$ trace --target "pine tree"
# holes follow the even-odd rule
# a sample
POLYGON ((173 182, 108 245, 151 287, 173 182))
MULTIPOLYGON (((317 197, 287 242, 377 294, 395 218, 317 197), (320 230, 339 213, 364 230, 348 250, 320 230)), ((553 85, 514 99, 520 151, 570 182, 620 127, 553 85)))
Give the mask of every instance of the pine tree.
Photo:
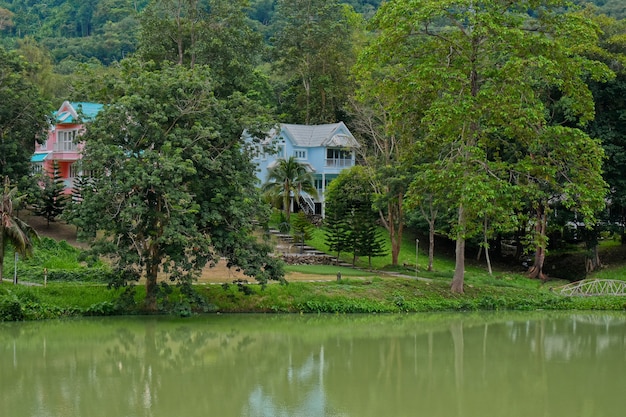
POLYGON ((304 245, 304 241, 310 239, 311 239, 311 231, 313 226, 308 219, 305 213, 299 211, 294 217, 291 230, 292 231, 292 235, 295 239, 301 246, 301 249, 304 245))
POLYGON ((371 271, 372 265, 372 257, 386 256, 387 252, 384 241, 384 237, 381 232, 372 213, 368 213, 371 215, 362 219, 360 223, 359 232, 358 245, 355 249, 355 254, 358 256, 367 256, 369 268, 371 271))
POLYGON ((325 226, 325 241, 328 246, 330 251, 336 254, 337 263, 339 260, 340 254, 348 248, 348 225, 345 217, 340 209, 333 203, 329 202, 326 207, 326 216, 324 220, 325 226))
POLYGON ((92 178, 82 175, 75 178, 71 194, 71 199, 66 200, 67 203, 63 212, 63 219, 73 224, 77 227, 77 234, 80 239, 95 238, 96 232, 94 225, 88 222, 82 222, 78 215, 85 191, 93 183, 92 178))
POLYGON ((40 196, 34 207, 35 214, 46 218, 48 226, 52 222, 64 211, 67 199, 63 192, 64 190, 64 184, 60 174, 58 165, 55 161, 53 169, 52 177, 45 175, 42 176, 42 186, 40 196))

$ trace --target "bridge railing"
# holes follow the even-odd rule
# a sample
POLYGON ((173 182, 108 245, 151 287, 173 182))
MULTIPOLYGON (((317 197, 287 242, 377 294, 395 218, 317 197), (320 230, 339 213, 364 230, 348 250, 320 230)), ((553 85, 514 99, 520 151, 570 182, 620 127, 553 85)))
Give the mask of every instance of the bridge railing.
POLYGON ((557 293, 566 296, 626 296, 626 281, 614 280, 592 279, 588 280, 583 280, 571 283, 554 289, 557 293))

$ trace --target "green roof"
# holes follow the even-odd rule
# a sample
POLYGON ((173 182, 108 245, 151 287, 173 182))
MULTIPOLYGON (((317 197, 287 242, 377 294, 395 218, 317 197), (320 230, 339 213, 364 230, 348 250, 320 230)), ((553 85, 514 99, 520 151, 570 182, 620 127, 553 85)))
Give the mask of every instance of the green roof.
MULTIPOLYGON (((81 116, 83 121, 88 121, 94 119, 99 112, 103 108, 102 104, 86 102, 71 102, 69 103, 70 108, 63 111, 56 111, 54 117, 57 123, 79 123, 79 116, 81 116)), ((64 106, 60 107, 63 109, 64 106)))

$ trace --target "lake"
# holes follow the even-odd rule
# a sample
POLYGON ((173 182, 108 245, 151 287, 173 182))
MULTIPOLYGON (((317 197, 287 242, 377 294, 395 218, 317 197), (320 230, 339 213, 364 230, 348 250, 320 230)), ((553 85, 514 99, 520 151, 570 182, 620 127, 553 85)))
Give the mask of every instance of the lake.
POLYGON ((625 413, 626 375, 626 313, 497 313, 472 313, 384 315, 207 315, 190 318, 146 317, 102 318, 19 323, 0 323, 0 417, 64 417, 325 416, 378 417, 419 416, 438 417, 621 416, 625 413))

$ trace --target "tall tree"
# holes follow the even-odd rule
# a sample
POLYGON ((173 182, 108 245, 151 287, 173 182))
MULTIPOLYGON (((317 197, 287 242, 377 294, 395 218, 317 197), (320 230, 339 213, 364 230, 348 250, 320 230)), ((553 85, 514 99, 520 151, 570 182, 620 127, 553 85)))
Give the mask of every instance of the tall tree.
POLYGON ((370 261, 372 256, 383 256, 385 252, 378 229, 376 211, 373 207, 371 183, 368 178, 369 172, 364 166, 355 166, 348 170, 342 171, 337 178, 330 183, 326 193, 326 198, 330 216, 325 220, 326 228, 326 241, 330 248, 338 254, 342 251, 353 252, 353 265, 359 256, 367 256, 370 261))
POLYGON ((282 111, 291 123, 315 124, 336 122, 342 118, 343 110, 353 89, 353 85, 349 78, 350 70, 356 58, 356 36, 360 18, 350 7, 336 0, 278 0, 273 25, 277 28, 274 40, 273 61, 274 72, 279 75, 284 86, 279 98, 282 111))
POLYGON ((332 181, 326 191, 326 215, 324 218, 324 229, 325 241, 331 253, 335 254, 337 264, 339 261, 341 253, 349 249, 349 225, 348 220, 344 213, 343 202, 339 199, 332 197, 333 192, 332 181))
POLYGON ((32 252, 33 246, 33 240, 37 235, 33 228, 19 218, 14 208, 20 204, 20 200, 26 197, 23 195, 19 196, 17 187, 12 187, 8 176, 5 176, 0 203, 0 283, 2 283, 5 251, 10 244, 18 254, 26 256, 32 252))
POLYGON ((293 156, 286 159, 278 159, 276 164, 268 170, 268 177, 266 181, 262 186, 262 190, 269 196, 270 200, 275 200, 277 196, 281 201, 287 222, 289 223, 292 209, 292 202, 298 202, 301 194, 305 192, 312 196, 317 197, 317 191, 314 185, 314 179, 312 173, 308 171, 306 165, 302 164, 293 156))
POLYGON ((65 208, 67 202, 67 198, 64 194, 64 182, 59 171, 58 163, 55 161, 52 172, 42 174, 41 179, 41 186, 40 193, 34 205, 34 213, 45 218, 49 227, 50 222, 54 222, 58 216, 62 214, 65 208))
POLYGON ((372 269, 372 257, 376 257, 385 256, 387 253, 384 242, 384 238, 376 221, 377 217, 370 204, 365 203, 355 208, 352 214, 353 233, 355 235, 353 251, 354 255, 353 265, 358 257, 367 257, 369 268, 372 269))
MULTIPOLYGON (((611 67, 616 73, 616 78, 606 83, 590 82, 590 87, 593 93, 596 106, 596 117, 589 125, 586 130, 591 136, 599 138, 602 142, 606 155, 604 162, 604 177, 609 185, 609 210, 612 221, 622 225, 626 224, 626 20, 618 21, 602 15, 595 18, 602 30, 600 38, 600 48, 587 51, 588 56, 601 60, 611 67)), ((626 230, 622 227, 622 242, 626 244, 626 230)))
POLYGON ((447 185, 455 203, 456 218, 453 230, 456 242, 455 270, 451 286, 453 292, 462 293, 464 288, 465 244, 468 237, 482 230, 484 205, 492 203, 495 191, 507 193, 506 187, 523 187, 529 191, 538 189, 532 184, 543 181, 542 174, 561 172, 559 193, 592 224, 596 210, 602 203, 605 190, 600 175, 601 150, 599 144, 574 127, 553 127, 545 102, 548 92, 560 91, 560 96, 551 96, 582 124, 593 118, 593 102, 584 77, 599 79, 611 77, 607 66, 580 56, 581 50, 594 47, 597 40, 596 27, 582 14, 564 11, 565 2, 558 0, 525 0, 512 2, 503 0, 401 0, 383 4, 375 19, 380 35, 369 49, 368 58, 387 70, 387 84, 396 84, 399 93, 396 103, 405 103, 401 114, 412 111, 421 116, 415 131, 442 156, 451 181, 447 185), (561 167, 579 161, 588 179, 581 183, 581 177, 569 178, 561 167), (560 159, 543 158, 535 159, 535 155, 557 145, 551 138, 557 137, 562 144, 555 153, 560 159), (580 152, 578 156, 563 150, 570 142, 580 152), (524 175, 536 179, 529 182, 524 175))
POLYGON ((0 178, 7 176, 13 181, 17 181, 30 173, 30 159, 34 150, 35 140, 42 140, 45 136, 48 125, 49 105, 29 76, 32 72, 32 68, 24 59, 14 52, 8 52, 0 46, 0 178))
POLYGON ((54 100, 59 103, 66 98, 61 95, 67 94, 67 88, 63 83, 63 78, 59 74, 55 73, 53 63, 49 51, 39 44, 33 38, 28 37, 21 39, 18 43, 19 46, 18 53, 26 58, 33 68, 28 75, 31 82, 38 87, 42 96, 49 100, 54 100))
POLYGON ((179 65, 163 65, 161 69, 129 60, 123 62, 120 80, 115 80, 117 90, 126 92, 103 110, 89 127, 85 135, 83 169, 93 172, 94 177, 75 213, 81 224, 93 224, 100 232, 94 244, 95 251, 112 255, 116 267, 127 276, 146 277, 147 309, 156 309, 157 282, 160 271, 168 274, 169 278, 183 284, 189 283, 206 264, 214 265, 221 256, 228 258, 228 266, 235 265, 262 283, 270 279, 282 279, 282 265, 279 260, 268 256, 269 246, 257 242, 252 234, 253 220, 265 214, 255 183, 254 167, 248 155, 242 151, 241 134, 246 128, 250 131, 266 131, 262 110, 240 96, 221 101, 213 95, 213 83, 210 69, 199 64, 191 70, 179 65))
POLYGON ((396 122, 392 103, 397 96, 397 92, 387 88, 383 82, 385 73, 376 68, 377 62, 361 59, 354 71, 358 80, 357 98, 352 103, 350 128, 358 135, 363 146, 359 148, 360 158, 368 171, 368 177, 374 192, 374 206, 378 210, 381 222, 388 232, 391 246, 392 265, 397 265, 403 237, 405 218, 404 197, 411 181, 411 167, 403 161, 405 156, 403 152, 413 139, 413 135, 408 128, 412 119, 409 115, 400 118, 404 123, 396 122))
POLYGON ((263 49, 261 35, 252 30, 251 23, 244 12, 248 4, 247 0, 158 0, 150 3, 142 15, 140 41, 138 51, 143 60, 153 60, 157 62, 172 62, 192 68, 195 64, 210 65, 216 85, 216 94, 227 95, 234 91, 249 91, 258 79, 258 74, 254 70, 263 49))
POLYGON ((13 27, 14 25, 13 19, 14 15, 10 10, 0 7, 0 31, 4 31, 9 29, 13 27))

